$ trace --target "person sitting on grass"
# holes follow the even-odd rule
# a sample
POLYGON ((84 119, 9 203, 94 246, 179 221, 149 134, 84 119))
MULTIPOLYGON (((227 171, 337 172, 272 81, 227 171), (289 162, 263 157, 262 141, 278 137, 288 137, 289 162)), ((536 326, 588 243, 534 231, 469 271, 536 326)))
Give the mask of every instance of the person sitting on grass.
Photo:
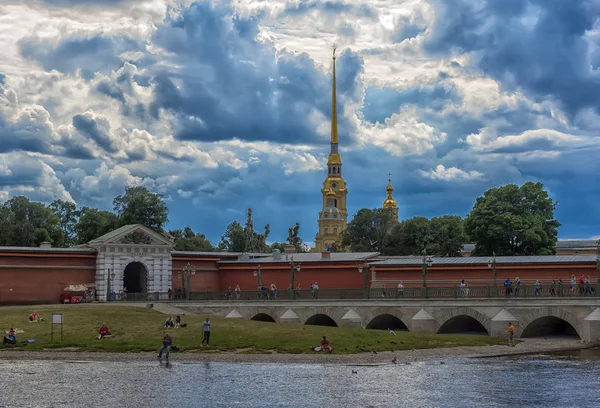
POLYGON ((17 344, 17 342, 15 334, 16 332, 14 328, 9 328, 11 329, 7 332, 7 336, 4 336, 3 339, 3 345, 13 345, 17 344))
POLYGON ((101 339, 107 337, 112 337, 112 335, 109 330, 105 322, 99 329, 98 339, 101 339))
POLYGON ((175 325, 174 321, 172 317, 170 317, 165 321, 164 326, 166 328, 174 328, 175 326, 175 325))
POLYGON ((332 352, 332 348, 330 345, 329 340, 325 337, 327 336, 323 336, 322 341, 321 339, 320 345, 321 351, 326 351, 330 353, 332 352))

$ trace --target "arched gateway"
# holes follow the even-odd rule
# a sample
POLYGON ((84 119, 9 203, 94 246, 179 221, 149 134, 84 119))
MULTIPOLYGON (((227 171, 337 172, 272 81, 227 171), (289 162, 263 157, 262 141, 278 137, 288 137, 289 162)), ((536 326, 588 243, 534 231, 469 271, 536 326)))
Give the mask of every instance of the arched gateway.
POLYGON ((123 275, 123 287, 126 288, 128 293, 148 293, 148 272, 146 267, 143 263, 139 262, 130 262, 125 268, 123 275))
POLYGON ((171 252, 174 246, 173 239, 167 234, 160 234, 142 225, 136 224, 124 226, 88 243, 90 247, 96 248, 97 252, 96 265, 96 281, 97 299, 102 300, 107 299, 107 293, 113 292, 120 293, 125 287, 128 293, 166 293, 172 286, 172 263, 171 252))

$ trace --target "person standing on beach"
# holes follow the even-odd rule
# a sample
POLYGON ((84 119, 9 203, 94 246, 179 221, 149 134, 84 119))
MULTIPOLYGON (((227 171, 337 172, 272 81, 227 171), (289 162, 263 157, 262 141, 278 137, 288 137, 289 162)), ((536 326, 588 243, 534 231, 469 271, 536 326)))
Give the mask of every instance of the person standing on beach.
POLYGON ((169 356, 172 344, 172 338, 168 333, 164 333, 163 342, 163 343, 159 350, 158 358, 162 360, 162 358, 163 351, 166 351, 165 356, 167 361, 169 360, 169 356))
POLYGON ((508 334, 508 344, 510 347, 514 347, 514 339, 513 341, 514 335, 514 327, 510 321, 508 324, 507 332, 508 334))
POLYGON ((209 318, 207 317, 205 322, 203 324, 203 335, 204 333, 203 339, 201 345, 202 348, 203 346, 206 341, 206 345, 209 346, 210 332, 210 326, 211 324, 209 318))

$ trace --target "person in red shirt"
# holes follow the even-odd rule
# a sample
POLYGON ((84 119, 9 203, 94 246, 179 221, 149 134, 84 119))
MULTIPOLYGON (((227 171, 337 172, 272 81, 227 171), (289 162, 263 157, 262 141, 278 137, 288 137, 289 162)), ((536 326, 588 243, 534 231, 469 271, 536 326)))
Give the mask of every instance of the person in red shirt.
POLYGON ((110 332, 105 322, 100 328, 99 330, 98 339, 104 338, 105 337, 110 336, 110 332))

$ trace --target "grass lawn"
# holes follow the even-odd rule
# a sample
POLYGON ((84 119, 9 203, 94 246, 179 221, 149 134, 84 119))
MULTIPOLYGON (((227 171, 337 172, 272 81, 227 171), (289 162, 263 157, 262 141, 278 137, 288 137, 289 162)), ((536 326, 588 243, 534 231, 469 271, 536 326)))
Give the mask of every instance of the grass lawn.
MULTIPOLYGON (((274 351, 282 353, 311 353, 310 346, 318 345, 323 334, 329 338, 336 354, 348 354, 374 350, 383 351, 462 346, 505 345, 506 339, 483 336, 445 335, 397 332, 395 337, 385 330, 372 330, 273 323, 211 317, 211 348, 200 348, 203 316, 182 316, 182 320, 189 327, 178 329, 169 329, 175 345, 183 351, 211 352, 236 350, 245 353, 265 353, 274 351)), ((164 329, 162 325, 167 316, 151 309, 125 306, 77 305, 59 305, 40 307, 18 307, 0 308, 0 328, 7 331, 11 326, 26 331, 17 335, 19 346, 3 346, 32 351, 71 347, 81 351, 99 351, 122 352, 155 351, 160 347, 164 329), (60 325, 54 325, 54 342, 51 342, 51 313, 64 313, 63 340, 60 340, 60 325), (105 322, 115 337, 99 340, 95 338, 100 325, 105 322), (47 320, 37 323, 28 323, 28 317, 34 310, 47 320), (36 338, 36 342, 23 346, 20 341, 36 338)))

